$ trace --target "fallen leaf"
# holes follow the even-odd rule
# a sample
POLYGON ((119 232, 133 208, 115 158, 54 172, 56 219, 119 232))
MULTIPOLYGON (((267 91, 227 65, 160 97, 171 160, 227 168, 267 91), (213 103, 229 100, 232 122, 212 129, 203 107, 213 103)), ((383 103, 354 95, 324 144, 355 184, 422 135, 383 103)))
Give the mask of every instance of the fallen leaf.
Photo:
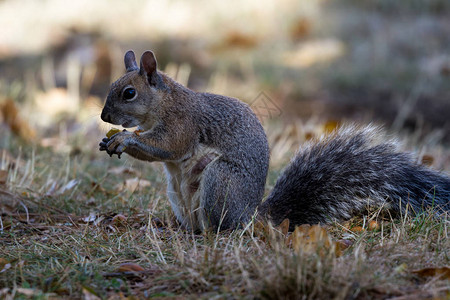
POLYGON ((289 228, 289 219, 285 218, 282 222, 278 227, 279 231, 284 235, 286 236, 288 234, 289 228))
POLYGON ((340 124, 338 121, 334 120, 328 120, 324 125, 323 131, 326 133, 330 133, 333 132, 339 128, 340 124))
POLYGON ((139 265, 134 263, 124 263, 120 265, 117 271, 120 272, 140 272, 145 271, 145 269, 139 265))
POLYGON ((350 240, 344 239, 340 239, 335 242, 337 246, 338 246, 340 250, 344 250, 353 245, 354 242, 350 240))
POLYGON ((269 231, 268 226, 270 226, 266 223, 261 221, 262 220, 257 220, 257 221, 253 223, 253 235, 259 237, 264 243, 269 235, 269 231))
POLYGON ((7 179, 8 175, 8 171, 6 170, 0 170, 0 184, 6 184, 7 179))
POLYGON ((309 232, 310 225, 308 224, 303 224, 301 225, 296 227, 294 231, 287 237, 285 241, 285 245, 289 247, 294 247, 292 248, 296 249, 293 244, 295 239, 296 243, 298 238, 299 238, 298 235, 301 234, 307 235, 308 230, 309 232))
POLYGON ((34 129, 24 120, 20 117, 19 110, 16 105, 14 100, 8 98, 0 104, 0 113, 2 116, 5 123, 9 126, 11 130, 15 135, 19 136, 26 141, 31 141, 35 139, 36 133, 34 129))
POLYGON ((314 138, 314 136, 315 136, 313 132, 309 131, 307 132, 305 132, 304 137, 306 141, 308 141, 314 138))
POLYGON ((311 29, 311 22, 307 19, 302 17, 294 21, 292 25, 291 24, 290 33, 291 38, 295 41, 297 41, 303 38, 304 38, 310 33, 311 29))
POLYGON ((229 47, 230 48, 238 48, 247 49, 252 48, 256 46, 258 42, 255 36, 254 36, 237 31, 232 31, 227 34, 227 35, 224 40, 222 46, 225 48, 229 47))
POLYGON ((377 221, 373 220, 371 220, 368 225, 368 229, 371 230, 378 230, 380 229, 380 225, 377 221))
POLYGON ((354 226, 356 227, 352 227, 351 230, 351 231, 356 232, 363 232, 364 230, 364 228, 360 226, 354 226))
POLYGON ((419 270, 415 270, 411 272, 415 274, 416 274, 423 277, 433 277, 438 276, 444 279, 450 279, 450 267, 431 267, 429 268, 424 268, 419 270))
POLYGON ((119 214, 115 215, 112 219, 112 223, 115 225, 122 225, 127 223, 127 217, 121 214, 119 214))
POLYGON ((151 182, 147 180, 141 179, 137 177, 135 178, 125 180, 125 182, 121 184, 118 184, 116 187, 118 191, 127 190, 130 192, 133 192, 137 190, 142 190, 147 187, 151 186, 151 182))
MULTIPOLYGON (((303 251, 301 252, 311 253, 315 252, 320 246, 328 250, 333 245, 332 240, 326 229, 317 224, 312 226, 308 225, 303 225, 296 228, 292 234, 292 248, 297 252, 303 251)), ((323 251, 321 251, 320 255, 324 255, 323 251)))
POLYGON ((432 166, 432 165, 434 161, 434 157, 430 155, 425 155, 427 154, 423 155, 421 162, 424 165, 428 166, 432 166))

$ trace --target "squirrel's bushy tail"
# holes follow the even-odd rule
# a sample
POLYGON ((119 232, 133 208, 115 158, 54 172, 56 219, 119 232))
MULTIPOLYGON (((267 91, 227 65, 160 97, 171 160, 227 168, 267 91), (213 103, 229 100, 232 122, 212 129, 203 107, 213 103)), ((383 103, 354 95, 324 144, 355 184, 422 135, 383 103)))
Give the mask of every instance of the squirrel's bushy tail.
POLYGON ((347 219, 366 210, 368 206, 380 207, 385 205, 394 212, 406 211, 418 213, 429 207, 433 207, 438 212, 450 212, 450 177, 416 163, 410 155, 398 151, 396 143, 392 141, 379 141, 382 135, 376 127, 370 126, 362 128, 348 126, 321 140, 301 148, 289 165, 282 173, 269 197, 259 208, 260 213, 268 218, 276 225, 288 218, 292 227, 299 224, 325 223, 335 220, 347 219))

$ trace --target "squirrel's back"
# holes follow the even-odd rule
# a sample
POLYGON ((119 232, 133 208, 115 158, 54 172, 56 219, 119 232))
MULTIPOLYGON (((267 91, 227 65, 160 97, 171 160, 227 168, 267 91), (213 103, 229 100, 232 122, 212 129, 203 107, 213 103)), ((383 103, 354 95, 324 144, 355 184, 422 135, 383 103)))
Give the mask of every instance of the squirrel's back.
POLYGON ((408 208, 410 212, 418 213, 431 206, 438 211, 450 211, 450 180, 447 176, 416 163, 409 154, 398 151, 396 141, 379 141, 383 136, 376 127, 370 126, 363 128, 348 126, 325 138, 302 147, 278 179, 272 192, 260 208, 260 212, 277 224, 287 218, 291 221, 292 226, 305 223, 325 223, 335 220, 347 219, 366 210, 368 206, 386 206, 394 212, 404 212, 408 208))

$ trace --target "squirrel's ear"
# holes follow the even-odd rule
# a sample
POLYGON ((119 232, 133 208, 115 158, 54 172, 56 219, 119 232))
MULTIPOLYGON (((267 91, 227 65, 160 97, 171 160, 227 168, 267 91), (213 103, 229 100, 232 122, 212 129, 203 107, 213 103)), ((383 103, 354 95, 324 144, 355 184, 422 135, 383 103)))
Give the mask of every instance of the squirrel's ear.
POLYGON ((125 67, 127 72, 138 70, 138 67, 136 61, 134 52, 131 50, 130 50, 126 52, 124 59, 125 67))
POLYGON ((144 52, 141 58, 140 65, 140 74, 142 75, 146 75, 148 79, 149 83, 152 83, 152 78, 156 75, 157 77, 157 62, 153 52, 149 51, 145 51, 147 52, 144 52))

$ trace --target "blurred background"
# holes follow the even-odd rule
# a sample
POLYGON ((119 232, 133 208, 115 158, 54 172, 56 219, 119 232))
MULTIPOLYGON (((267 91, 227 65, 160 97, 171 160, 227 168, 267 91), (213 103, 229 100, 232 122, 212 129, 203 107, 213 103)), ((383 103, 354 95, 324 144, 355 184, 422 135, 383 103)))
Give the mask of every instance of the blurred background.
MULTIPOLYGON (((133 48, 138 58, 144 50, 154 50, 161 70, 196 91, 206 91, 236 97, 252 105, 266 126, 273 146, 278 142, 288 148, 308 139, 315 131, 317 124, 329 126, 345 121, 382 124, 395 133, 406 132, 429 145, 449 145, 450 138, 450 0, 307 0, 209 1, 197 0, 147 1, 89 0, 65 1, 1 0, 0 6, 0 119, 2 134, 0 147, 7 148, 15 138, 63 152, 96 151, 98 142, 110 126, 101 122, 99 115, 110 84, 124 72, 123 54, 133 48), (292 143, 287 142, 290 136, 297 136, 292 143)), ((279 151, 273 148, 272 155, 276 157, 279 151)))

